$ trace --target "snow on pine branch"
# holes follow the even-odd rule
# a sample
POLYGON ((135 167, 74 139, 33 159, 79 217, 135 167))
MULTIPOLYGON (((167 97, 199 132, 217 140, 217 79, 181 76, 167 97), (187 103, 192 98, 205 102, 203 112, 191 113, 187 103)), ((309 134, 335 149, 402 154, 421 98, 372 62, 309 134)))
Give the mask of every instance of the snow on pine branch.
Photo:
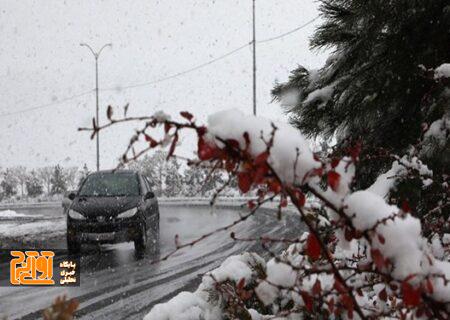
POLYGON ((432 181, 431 179, 433 172, 424 164, 416 157, 403 156, 402 158, 394 161, 390 170, 385 173, 380 175, 376 180, 367 190, 384 198, 387 197, 390 191, 395 188, 396 182, 402 178, 406 177, 411 170, 417 172, 422 179, 422 182, 425 187, 429 185, 432 181))
POLYGON ((450 63, 445 63, 435 68, 434 73, 434 78, 437 79, 446 78, 450 78, 450 63))

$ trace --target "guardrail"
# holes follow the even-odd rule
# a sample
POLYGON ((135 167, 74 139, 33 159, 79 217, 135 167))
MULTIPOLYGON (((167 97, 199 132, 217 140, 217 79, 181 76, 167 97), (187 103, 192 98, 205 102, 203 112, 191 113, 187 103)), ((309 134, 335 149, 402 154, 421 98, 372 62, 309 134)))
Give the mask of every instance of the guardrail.
POLYGON ((0 210, 6 210, 14 208, 37 208, 35 207, 42 208, 58 207, 62 206, 62 201, 51 201, 53 202, 49 202, 21 203, 14 203, 0 204, 0 210))
MULTIPOLYGON (((211 204, 212 199, 210 197, 204 198, 206 197, 178 197, 174 198, 158 198, 158 202, 161 204, 178 205, 197 205, 195 204, 203 205, 207 205, 211 204)), ((255 198, 249 197, 218 197, 215 201, 215 205, 224 205, 222 204, 238 206, 242 205, 246 203, 250 200, 255 198)))
MULTIPOLYGON (((158 198, 158 202, 163 205, 165 204, 170 205, 209 205, 211 201, 211 198, 199 197, 182 197, 166 198, 162 197, 158 198)), ((52 202, 19 203, 10 203, 0 204, 0 210, 16 209, 35 208, 45 208, 62 207, 62 201, 50 201, 52 202)), ((222 205, 239 206, 254 198, 248 197, 220 197, 216 199, 216 205, 222 205)), ((64 199, 68 202, 70 200, 64 199)))
MULTIPOLYGON (((164 205, 183 206, 210 205, 211 201, 211 197, 179 197, 169 198, 159 197, 158 200, 159 204, 164 205)), ((62 201, 52 201, 50 202, 20 203, 14 203, 0 204, 0 210, 16 209, 37 208, 47 208, 62 207, 62 201)), ((250 200, 255 199, 254 197, 218 197, 215 202, 215 206, 229 206, 236 207, 244 205, 250 200)), ((273 205, 268 204, 267 207, 274 207, 277 205, 274 203, 273 205)), ((67 198, 65 201, 69 201, 67 198)))

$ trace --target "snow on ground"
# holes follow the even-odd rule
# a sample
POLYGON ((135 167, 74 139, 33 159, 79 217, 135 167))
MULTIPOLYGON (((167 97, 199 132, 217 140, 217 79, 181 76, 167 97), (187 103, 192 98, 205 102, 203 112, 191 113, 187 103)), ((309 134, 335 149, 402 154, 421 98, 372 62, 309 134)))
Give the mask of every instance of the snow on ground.
POLYGON ((24 217, 28 215, 22 213, 18 213, 12 210, 3 210, 5 211, 0 211, 0 218, 7 218, 24 217))
POLYGON ((41 221, 21 223, 22 224, 14 223, 10 223, 0 224, 0 237, 16 237, 34 235, 32 236, 48 233, 53 233, 51 234, 60 233, 65 233, 66 229, 66 224, 65 220, 61 219, 56 221, 41 221))

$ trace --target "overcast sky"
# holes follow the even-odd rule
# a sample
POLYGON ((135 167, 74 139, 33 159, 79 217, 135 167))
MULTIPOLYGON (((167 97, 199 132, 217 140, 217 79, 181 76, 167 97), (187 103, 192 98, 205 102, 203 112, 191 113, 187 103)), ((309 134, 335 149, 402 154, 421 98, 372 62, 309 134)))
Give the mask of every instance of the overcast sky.
MULTIPOLYGON (((130 102, 130 114, 142 115, 161 110, 174 115, 183 110, 189 110, 204 122, 208 114, 228 108, 238 108, 247 113, 252 113, 252 58, 251 47, 245 48, 225 59, 188 74, 156 84, 121 91, 121 87, 153 81, 196 66, 248 43, 251 39, 251 0, 181 0, 62 1, 0 0, 0 167, 19 165, 34 167, 59 164, 66 166, 80 166, 86 163, 91 170, 95 168, 95 143, 89 139, 89 134, 77 131, 77 127, 89 125, 95 111, 95 96, 93 92, 83 96, 47 107, 13 115, 5 114, 56 102, 93 89, 95 85, 93 56, 87 49, 79 46, 79 42, 87 42, 97 49, 110 41, 114 48, 104 50, 99 60, 100 88, 116 88, 100 92, 101 114, 103 118, 108 104, 118 107, 130 102)), ((276 80, 285 81, 289 72, 299 64, 312 68, 319 68, 326 58, 326 53, 309 51, 308 40, 319 20, 305 28, 276 41, 259 44, 257 48, 258 88, 258 114, 274 119, 286 121, 280 106, 271 102, 270 90, 276 80)), ((257 39, 267 39, 295 28, 318 16, 317 3, 312 0, 257 0, 257 39)), ((108 168, 114 166, 129 140, 133 127, 122 125, 101 134, 101 167, 108 168)))

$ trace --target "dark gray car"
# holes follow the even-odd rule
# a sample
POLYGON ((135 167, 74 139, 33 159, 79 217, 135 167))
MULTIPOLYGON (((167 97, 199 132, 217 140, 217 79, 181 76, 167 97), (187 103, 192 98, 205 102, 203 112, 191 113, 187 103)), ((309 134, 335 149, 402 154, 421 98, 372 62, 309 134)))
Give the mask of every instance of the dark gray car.
POLYGON ((159 211, 157 199, 151 189, 149 180, 139 172, 128 170, 118 170, 114 171, 100 171, 89 175, 82 183, 78 191, 68 195, 72 203, 65 210, 67 217, 67 245, 70 252, 79 252, 83 243, 112 243, 133 241, 136 250, 140 252, 146 249, 149 237, 153 248, 158 247, 159 235, 159 211))

